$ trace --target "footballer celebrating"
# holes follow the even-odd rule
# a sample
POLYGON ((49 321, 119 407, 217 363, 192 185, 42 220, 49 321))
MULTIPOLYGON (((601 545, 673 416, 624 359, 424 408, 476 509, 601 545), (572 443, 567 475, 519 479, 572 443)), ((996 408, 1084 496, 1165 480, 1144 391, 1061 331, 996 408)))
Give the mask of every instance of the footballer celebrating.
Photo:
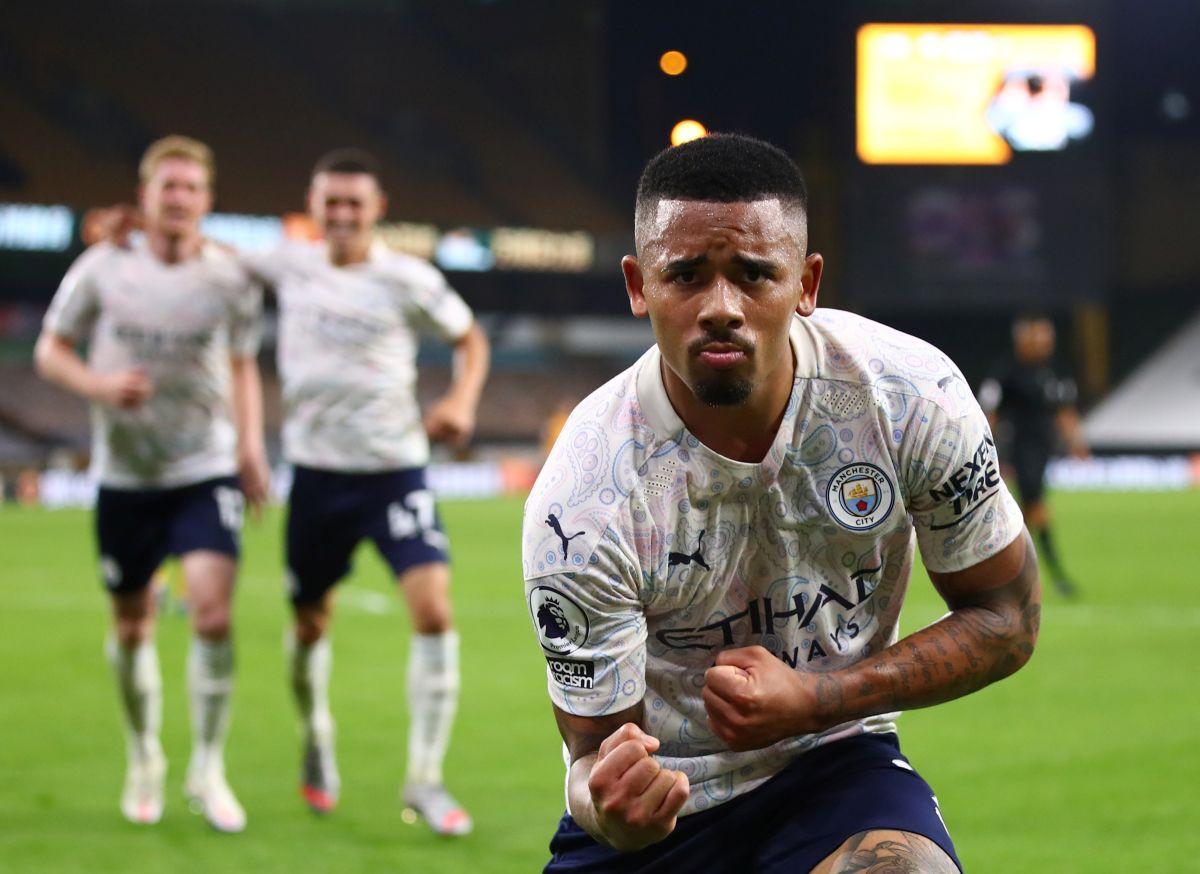
POLYGON ((324 240, 320 245, 292 244, 262 256, 245 256, 248 267, 275 289, 280 311, 279 367, 284 395, 283 448, 294 470, 286 533, 286 562, 295 621, 292 649, 292 685, 304 726, 301 792, 314 812, 328 813, 338 802, 340 780, 334 756, 334 724, 327 695, 332 661, 329 631, 335 584, 349 572, 352 552, 363 539, 372 541, 395 575, 413 622, 407 677, 410 722, 404 802, 440 834, 459 835, 471 831, 471 818, 443 785, 442 769, 456 710, 459 685, 459 640, 453 626, 447 544, 425 476, 430 438, 462 445, 470 437, 489 362, 488 341, 464 301, 428 262, 389 250, 373 233, 387 206, 375 159, 362 151, 344 148, 319 160, 309 187, 309 212, 324 240), (447 394, 422 417, 415 395, 419 334, 431 334, 455 349, 455 373, 447 394))
POLYGON ((959 698, 1011 674, 1030 658, 1037 634, 1041 597, 1035 555, 1016 504, 1000 479, 987 421, 953 362, 919 339, 845 312, 815 309, 824 260, 807 249, 806 188, 796 165, 776 147, 742 136, 714 135, 666 150, 648 164, 638 186, 635 223, 637 253, 622 262, 632 312, 651 321, 657 343, 634 365, 580 403, 565 426, 526 505, 522 548, 526 599, 547 666, 547 685, 568 758, 567 810, 554 836, 547 871, 957 871, 957 856, 932 790, 901 753, 895 729, 899 712, 959 698), (897 622, 917 547, 948 612, 940 621, 900 640, 897 622))
POLYGON ((151 144, 141 163, 139 199, 144 220, 144 237, 123 248, 106 242, 88 249, 71 267, 52 301, 35 352, 37 369, 48 380, 92 402, 92 469, 100 484, 95 515, 101 574, 112 601, 114 629, 107 645, 127 726, 127 776, 119 807, 134 823, 156 823, 163 814, 166 764, 160 742, 161 680, 154 638, 155 605, 151 576, 169 554, 180 557, 194 634, 186 663, 194 742, 184 790, 214 828, 226 832, 241 832, 247 820, 224 775, 223 746, 229 722, 234 668, 230 616, 245 498, 258 505, 266 495, 268 477, 262 435, 262 396, 256 357, 259 346, 261 294, 231 255, 203 240, 199 224, 211 207, 214 166, 210 149, 195 140, 173 135, 151 144), (90 347, 86 363, 75 349, 83 341, 90 347))

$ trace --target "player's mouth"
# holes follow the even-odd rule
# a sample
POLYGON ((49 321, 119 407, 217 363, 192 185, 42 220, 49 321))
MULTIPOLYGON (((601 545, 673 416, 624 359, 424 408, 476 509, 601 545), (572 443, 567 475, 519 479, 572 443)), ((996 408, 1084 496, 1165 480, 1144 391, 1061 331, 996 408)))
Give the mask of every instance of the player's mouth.
POLYGON ((707 342, 700 347, 698 357, 702 363, 715 370, 725 370, 733 368, 745 362, 748 358, 747 350, 738 344, 727 342, 707 342))

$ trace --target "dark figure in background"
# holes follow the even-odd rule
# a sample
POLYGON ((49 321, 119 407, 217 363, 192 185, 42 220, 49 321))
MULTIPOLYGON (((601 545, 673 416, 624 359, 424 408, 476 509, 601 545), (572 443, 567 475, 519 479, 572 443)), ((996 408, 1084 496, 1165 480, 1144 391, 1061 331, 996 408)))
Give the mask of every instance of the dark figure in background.
POLYGON ((1009 460, 1014 469, 1026 524, 1037 539, 1040 554, 1050 571, 1056 590, 1070 597, 1076 590, 1059 559, 1052 537, 1049 512, 1044 500, 1045 468, 1060 439, 1072 456, 1083 459, 1089 456, 1076 407, 1077 390, 1073 379, 1058 376, 1054 369, 1055 329, 1049 318, 1042 315, 1023 315, 1013 324, 1013 354, 999 362, 981 386, 979 399, 995 434, 998 419, 1006 423, 1011 436, 1009 460))

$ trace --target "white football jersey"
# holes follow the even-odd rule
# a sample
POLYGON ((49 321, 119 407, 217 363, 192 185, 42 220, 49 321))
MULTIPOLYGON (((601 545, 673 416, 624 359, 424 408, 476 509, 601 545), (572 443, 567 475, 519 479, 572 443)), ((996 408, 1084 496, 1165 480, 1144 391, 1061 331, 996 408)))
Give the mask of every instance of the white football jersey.
POLYGON ((810 318, 795 317, 791 335, 797 365, 793 390, 777 437, 761 464, 723 458, 690 434, 666 398, 657 346, 581 403, 569 418, 525 506, 523 564, 527 604, 547 663, 548 692, 557 708, 593 717, 619 712, 644 700, 644 728, 659 740, 662 765, 687 773, 692 787, 685 815, 719 804, 763 783, 803 751, 857 733, 895 731, 895 713, 841 724, 819 735, 792 737, 759 751, 733 752, 710 730, 701 696, 705 673, 721 650, 760 644, 797 671, 826 672, 843 668, 894 643, 916 542, 929 569, 950 573, 977 564, 1010 544, 1022 530, 1021 512, 1001 480, 987 423, 960 371, 935 347, 845 311, 819 310, 810 318))
POLYGON ((261 336, 261 290, 252 284, 234 256, 214 244, 205 244, 198 258, 170 265, 157 258, 141 238, 125 248, 104 243, 84 251, 66 274, 44 319, 45 330, 73 341, 89 340, 88 365, 97 372, 110 373, 136 367, 145 371, 155 387, 151 398, 136 410, 120 410, 98 403, 92 404, 92 472, 103 486, 118 488, 166 488, 236 473, 236 433, 230 413, 230 356, 256 356, 261 336))
POLYGON ((377 471, 421 466, 428 462, 429 446, 416 397, 416 361, 420 332, 428 332, 449 343, 459 340, 474 322, 471 310, 435 267, 420 259, 389 250, 382 242, 373 244, 368 261, 340 268, 330 263, 324 245, 288 244, 266 255, 243 255, 249 269, 275 288, 280 313, 278 355, 284 402, 283 446, 285 458, 293 464, 339 471, 377 471))

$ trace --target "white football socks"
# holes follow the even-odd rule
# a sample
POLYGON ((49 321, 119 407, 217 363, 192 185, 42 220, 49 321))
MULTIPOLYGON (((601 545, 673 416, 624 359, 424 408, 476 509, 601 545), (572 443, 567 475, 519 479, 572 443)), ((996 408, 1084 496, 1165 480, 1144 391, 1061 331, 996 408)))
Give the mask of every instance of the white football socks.
POLYGON ((460 681, 459 668, 459 638, 456 631, 435 635, 414 634, 411 639, 407 677, 409 713, 407 784, 436 785, 442 782, 442 766, 448 745, 457 706, 460 681))
POLYGON ((291 679, 293 692, 307 738, 322 743, 332 743, 333 723, 330 709, 328 692, 332 662, 332 649, 328 636, 320 638, 312 645, 305 645, 288 633, 287 640, 291 658, 291 679))
POLYGON ((123 711, 130 757, 143 760, 161 755, 160 735, 162 706, 161 677, 156 647, 153 639, 143 640, 131 649, 125 649, 111 635, 106 642, 106 653, 116 676, 123 711))
POLYGON ((234 664, 232 639, 228 637, 220 641, 209 641, 195 634, 192 639, 187 661, 187 674, 193 730, 193 751, 189 772, 198 776, 209 768, 223 769, 223 746, 229 723, 234 664))

